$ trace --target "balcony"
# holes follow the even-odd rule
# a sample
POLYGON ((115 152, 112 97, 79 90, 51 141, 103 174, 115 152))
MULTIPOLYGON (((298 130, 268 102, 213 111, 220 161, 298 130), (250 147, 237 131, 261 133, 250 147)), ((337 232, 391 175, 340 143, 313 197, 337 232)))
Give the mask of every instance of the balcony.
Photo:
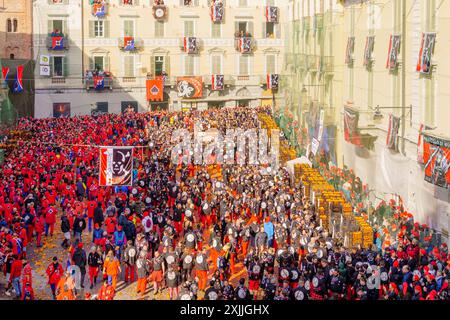
MULTIPOLYGON (((230 75, 224 75, 224 85, 229 87, 235 85, 235 79, 230 75)), ((204 84, 209 86, 212 85, 212 75, 208 75, 203 77, 204 79, 204 84)), ((248 76, 244 76, 242 77, 247 77, 248 79, 248 76)))
POLYGON ((237 51, 243 54, 250 54, 254 52, 256 45, 255 40, 251 37, 239 37, 235 38, 235 47, 237 51))
POLYGON ((49 35, 46 42, 48 50, 57 51, 69 50, 69 39, 65 36, 62 34, 49 34, 49 35))
POLYGON ((143 40, 133 37, 121 37, 119 38, 118 39, 118 45, 119 47, 122 51, 133 52, 141 50, 143 48, 144 44, 143 40))
MULTIPOLYGON (((108 88, 110 90, 114 89, 113 88, 113 79, 112 75, 108 72, 104 72, 106 73, 103 76, 103 85, 101 90, 108 88)), ((92 89, 96 89, 96 83, 95 78, 91 75, 87 76, 86 76, 84 80, 86 90, 88 91, 92 89)))
POLYGON ((160 0, 155 0, 153 6, 153 15, 156 20, 162 21, 166 19, 167 15, 167 7, 168 6, 164 5, 164 1, 160 0))
POLYGON ((66 81, 65 77, 52 77, 51 79, 51 83, 54 84, 65 84, 66 82, 66 81))
POLYGON ((195 54, 199 53, 201 47, 201 43, 202 43, 200 39, 196 37, 183 37, 182 39, 181 37, 179 44, 182 51, 187 53, 190 54, 195 54))
POLYGON ((92 3, 92 10, 91 12, 93 16, 99 18, 103 18, 107 15, 108 11, 108 4, 106 3, 98 4, 94 3, 93 5, 92 3))
POLYGON ((308 70, 311 72, 316 72, 319 70, 320 66, 320 56, 314 55, 307 55, 307 61, 306 65, 308 70))

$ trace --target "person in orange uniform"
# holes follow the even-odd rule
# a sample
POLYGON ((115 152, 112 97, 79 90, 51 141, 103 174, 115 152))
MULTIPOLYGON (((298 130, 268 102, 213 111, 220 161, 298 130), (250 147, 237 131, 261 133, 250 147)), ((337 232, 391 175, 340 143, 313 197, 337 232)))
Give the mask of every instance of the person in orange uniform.
POLYGON ((113 286, 114 291, 117 285, 117 279, 118 275, 121 271, 120 263, 118 259, 115 256, 112 250, 110 250, 104 262, 103 273, 107 275, 107 279, 109 284, 113 286))
POLYGON ((115 290, 113 286, 109 285, 107 280, 105 280, 98 294, 98 300, 113 300, 115 295, 115 290))
POLYGON ((57 294, 56 299, 59 300, 75 300, 75 296, 73 291, 70 287, 67 282, 69 277, 68 272, 65 272, 65 273, 60 279, 57 286, 57 294))

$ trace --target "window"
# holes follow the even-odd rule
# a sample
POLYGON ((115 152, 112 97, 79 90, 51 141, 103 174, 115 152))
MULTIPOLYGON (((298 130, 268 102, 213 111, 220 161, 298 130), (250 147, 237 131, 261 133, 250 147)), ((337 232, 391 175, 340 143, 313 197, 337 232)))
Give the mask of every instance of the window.
POLYGON ((7 32, 12 32, 12 23, 11 19, 7 19, 7 32))
POLYGON ((136 101, 122 101, 121 104, 121 111, 124 112, 125 112, 131 109, 135 111, 133 112, 138 112, 138 102, 136 101))
POLYGON ((63 35, 67 33, 67 22, 61 19, 56 19, 54 20, 48 20, 48 31, 50 34, 57 35, 63 35))
POLYGON ((99 21, 94 21, 94 36, 96 37, 100 37, 100 38, 104 37, 104 21, 98 20, 99 21))
POLYGON ((13 32, 17 32, 18 30, 18 21, 17 19, 13 19, 13 32))
POLYGON ((240 36, 252 36, 253 34, 253 22, 249 21, 236 21, 235 24, 235 34, 237 37, 240 36))
POLYGON ((53 57, 53 69, 52 69, 54 78, 55 77, 62 77, 65 75, 64 72, 64 57, 53 57))
POLYGON ((121 0, 122 5, 138 5, 138 0, 121 0))
POLYGON ((135 63, 134 59, 135 57, 131 55, 124 57, 124 77, 135 77, 135 63))
POLYGON ((239 75, 249 75, 250 73, 249 69, 250 57, 246 55, 240 55, 239 58, 239 75))
POLYGON ((187 37, 194 37, 194 21, 190 20, 186 20, 185 22, 184 20, 184 36, 187 37))
POLYGON ((105 65, 104 61, 104 57, 102 56, 95 56, 94 59, 94 69, 100 71, 104 71, 105 65))
POLYGON ((268 74, 272 74, 276 73, 276 55, 270 54, 271 55, 266 55, 266 73, 268 74))
POLYGON ((185 57, 184 70, 185 75, 189 76, 195 74, 195 57, 190 55, 186 55, 185 57))
POLYGON ((221 38, 221 24, 219 23, 212 23, 211 26, 212 26, 211 37, 214 38, 221 38))
POLYGON ((160 21, 155 21, 155 38, 163 38, 164 36, 164 22, 160 21))
POLYGON ((155 76, 160 76, 163 74, 164 68, 164 56, 155 56, 154 59, 154 64, 155 76))
POLYGON ((124 36, 129 36, 134 37, 135 32, 134 27, 134 21, 132 20, 124 20, 123 28, 124 32, 124 36))
POLYGON ((247 7, 248 5, 248 1, 246 0, 239 0, 239 7, 247 7))
POLYGON ((275 0, 266 0, 266 5, 269 6, 275 6, 275 0))
POLYGON ((266 22, 265 25, 265 38, 276 38, 275 22, 266 22))
POLYGON ((217 54, 211 56, 211 73, 214 74, 222 74, 222 59, 221 55, 217 54))

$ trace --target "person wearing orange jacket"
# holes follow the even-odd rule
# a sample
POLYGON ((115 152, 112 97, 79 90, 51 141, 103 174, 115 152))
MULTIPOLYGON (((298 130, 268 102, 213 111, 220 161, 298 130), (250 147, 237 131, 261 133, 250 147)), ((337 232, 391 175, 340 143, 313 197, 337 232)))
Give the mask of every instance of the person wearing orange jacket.
POLYGON ((75 300, 76 297, 74 293, 72 287, 71 289, 68 283, 69 277, 67 271, 60 279, 57 286, 57 293, 56 300, 75 300))
POLYGON ((107 255, 104 262, 103 269, 103 273, 107 275, 107 279, 109 284, 112 285, 113 289, 115 290, 117 283, 118 274, 121 272, 121 269, 119 260, 115 257, 114 252, 110 250, 107 255))
POLYGON ((115 295, 115 291, 114 287, 108 284, 108 280, 103 281, 103 285, 100 290, 98 294, 98 300, 113 300, 115 295))

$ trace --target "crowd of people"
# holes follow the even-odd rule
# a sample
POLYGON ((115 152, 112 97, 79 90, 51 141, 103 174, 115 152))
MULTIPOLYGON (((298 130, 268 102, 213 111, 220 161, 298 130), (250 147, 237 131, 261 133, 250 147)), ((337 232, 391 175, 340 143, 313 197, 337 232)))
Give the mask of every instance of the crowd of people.
POLYGON ((402 205, 392 205, 393 215, 398 215, 396 239, 390 243, 375 243, 369 248, 346 248, 342 240, 333 237, 319 222, 317 209, 306 195, 302 183, 295 184, 284 167, 269 175, 262 166, 173 164, 171 160, 171 134, 176 129, 184 128, 192 131, 198 122, 202 129, 215 128, 222 132, 232 128, 259 128, 258 112, 271 113, 268 108, 226 108, 228 109, 185 112, 166 112, 110 114, 53 119, 21 118, 18 129, 30 131, 33 137, 22 142, 5 158, 0 179, 0 260, 7 285, 7 293, 19 299, 34 299, 33 278, 27 248, 41 246, 47 237, 61 237, 61 246, 67 254, 53 257, 47 264, 48 291, 58 300, 87 299, 112 300, 116 296, 119 282, 136 283, 136 293, 143 299, 150 288, 153 299, 162 298, 161 292, 167 292, 170 299, 245 300, 259 299, 276 300, 427 300, 449 299, 450 257, 446 244, 433 245, 423 239, 424 228, 413 221, 412 215, 404 215, 402 205), (132 187, 103 187, 98 185, 99 145, 146 147, 135 152, 134 182, 132 187), (103 282, 99 292, 92 291, 98 282, 103 282))

